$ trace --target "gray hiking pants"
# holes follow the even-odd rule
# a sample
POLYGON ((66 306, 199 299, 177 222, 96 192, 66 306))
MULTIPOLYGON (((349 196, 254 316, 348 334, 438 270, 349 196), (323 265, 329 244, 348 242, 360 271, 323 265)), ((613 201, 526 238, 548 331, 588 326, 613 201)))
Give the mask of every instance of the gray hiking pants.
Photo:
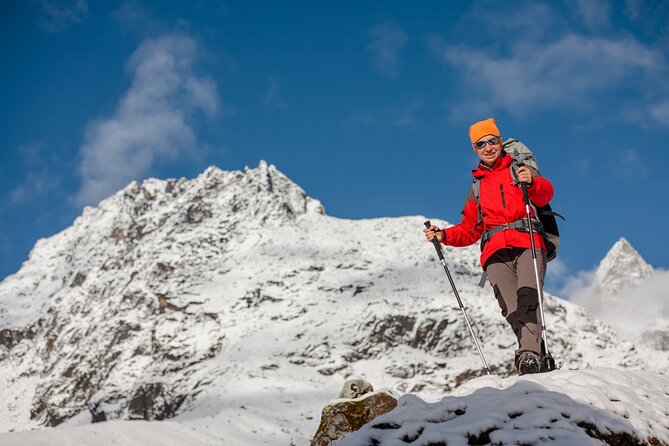
MULTIPOLYGON (((540 315, 538 303, 538 292, 536 288, 536 281, 531 249, 517 248, 510 248, 497 251, 486 261, 486 270, 502 313, 512 328, 518 340, 518 348, 516 352, 516 364, 521 353, 525 351, 531 351, 541 355, 541 334, 539 328, 540 315)), ((537 249, 538 268, 542 287, 546 268, 546 258, 545 251, 537 249)))

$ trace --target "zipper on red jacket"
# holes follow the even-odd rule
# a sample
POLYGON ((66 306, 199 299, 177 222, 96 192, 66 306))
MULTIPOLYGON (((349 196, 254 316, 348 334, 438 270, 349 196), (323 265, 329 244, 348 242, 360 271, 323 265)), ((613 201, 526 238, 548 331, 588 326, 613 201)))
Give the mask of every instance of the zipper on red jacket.
POLYGON ((503 207, 506 208, 504 193, 503 189, 503 185, 501 183, 500 186, 500 190, 502 202, 503 207))

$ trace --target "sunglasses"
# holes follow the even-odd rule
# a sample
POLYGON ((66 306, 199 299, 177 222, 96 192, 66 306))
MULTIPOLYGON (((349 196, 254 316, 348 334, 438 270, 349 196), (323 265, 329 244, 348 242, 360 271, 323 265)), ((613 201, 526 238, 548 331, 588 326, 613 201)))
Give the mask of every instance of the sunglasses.
POLYGON ((493 137, 487 140, 482 141, 478 141, 474 143, 477 149, 481 149, 483 148, 488 144, 493 145, 495 145, 500 142, 500 138, 493 136, 493 137))

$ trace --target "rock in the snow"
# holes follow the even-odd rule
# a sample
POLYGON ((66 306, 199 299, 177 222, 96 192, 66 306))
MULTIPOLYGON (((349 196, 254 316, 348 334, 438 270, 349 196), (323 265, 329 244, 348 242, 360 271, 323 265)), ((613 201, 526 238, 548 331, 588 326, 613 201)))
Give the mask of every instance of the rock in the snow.
POLYGON ((185 398, 181 395, 175 396, 170 393, 162 383, 150 383, 141 386, 136 389, 130 401, 128 409, 128 419, 133 420, 161 420, 173 417, 185 398))
POLYGON ((394 409, 397 405, 397 399, 385 390, 377 392, 368 393, 356 399, 336 400, 325 407, 322 412, 321 422, 317 431, 311 442, 311 446, 326 446, 350 433, 356 431, 377 417, 394 409))
POLYGON ((363 395, 368 393, 373 392, 373 386, 367 381, 363 378, 355 376, 350 376, 345 382, 339 395, 339 398, 343 398, 352 399, 357 398, 363 395))

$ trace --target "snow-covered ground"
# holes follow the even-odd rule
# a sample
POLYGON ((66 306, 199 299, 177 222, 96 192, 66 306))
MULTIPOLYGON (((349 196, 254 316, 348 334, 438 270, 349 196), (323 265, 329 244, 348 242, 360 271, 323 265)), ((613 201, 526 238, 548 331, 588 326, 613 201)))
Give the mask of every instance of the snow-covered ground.
POLYGON ((229 442, 223 442, 189 428, 180 423, 169 421, 112 421, 102 423, 88 424, 74 427, 70 426, 0 434, 0 444, 18 446, 157 446, 212 446, 224 444, 236 444, 241 445, 245 443, 229 442))
MULTIPOLYGON (((321 205, 274 168, 264 164, 241 173, 210 168, 194 180, 150 180, 130 186, 85 212, 68 230, 39 242, 19 272, 0 283, 0 400, 0 433, 56 425, 53 435, 95 434, 109 425, 72 426, 91 422, 91 414, 109 420, 171 418, 174 429, 192 429, 200 433, 193 441, 246 445, 307 443, 317 428, 321 408, 336 396, 347 375, 362 375, 378 387, 387 387, 434 402, 481 373, 481 366, 449 284, 431 246, 422 235, 424 216, 347 221, 325 215, 321 205)), ((665 373, 669 367, 669 352, 629 341, 575 304, 547 295, 546 305, 551 351, 564 371, 607 367, 665 373)), ((446 249, 447 260, 494 374, 511 377, 515 338, 501 315, 490 288, 477 288, 480 271, 477 246, 463 249, 446 249)), ((161 422, 129 423, 111 424, 118 429, 160 429, 161 422)), ((33 434, 16 432, 1 440, 33 434)))
MULTIPOLYGON (((473 379, 437 401, 426 401, 411 393, 401 396, 396 409, 379 417, 359 431, 337 442, 341 446, 356 446, 374 444, 382 446, 412 444, 417 446, 433 444, 468 445, 473 437, 485 444, 484 437, 493 444, 506 445, 524 444, 579 445, 597 445, 601 443, 590 435, 584 427, 593 426, 602 435, 626 433, 650 444, 669 444, 669 380, 666 376, 639 371, 608 369, 591 369, 580 371, 559 370, 549 374, 504 378, 494 375, 473 379)), ((202 433, 201 429, 187 428, 188 422, 173 422, 117 421, 76 426, 76 422, 57 428, 0 434, 0 444, 11 444, 15 446, 50 446, 54 444, 65 446, 93 445, 98 446, 152 446, 158 444, 168 446, 246 445, 251 438, 237 434, 227 426, 219 426, 219 435, 213 437, 202 433)), ((237 418, 230 421, 252 429, 248 419, 237 418)), ((292 444, 273 437, 267 437, 267 444, 292 444)), ((267 420, 255 420, 260 425, 267 420)))
POLYGON ((382 446, 410 444, 418 446, 432 444, 464 445, 473 444, 489 444, 512 445, 516 444, 591 445, 602 444, 586 432, 583 426, 594 426, 600 434, 627 433, 651 444, 669 444, 669 379, 665 376, 638 371, 627 371, 611 369, 592 369, 583 371, 557 371, 547 374, 502 379, 496 376, 487 376, 472 380, 437 402, 427 402, 413 395, 402 395, 396 409, 377 418, 363 428, 338 442, 338 446, 356 446, 374 444, 382 446), (471 438, 480 438, 478 443, 471 443, 471 438))

